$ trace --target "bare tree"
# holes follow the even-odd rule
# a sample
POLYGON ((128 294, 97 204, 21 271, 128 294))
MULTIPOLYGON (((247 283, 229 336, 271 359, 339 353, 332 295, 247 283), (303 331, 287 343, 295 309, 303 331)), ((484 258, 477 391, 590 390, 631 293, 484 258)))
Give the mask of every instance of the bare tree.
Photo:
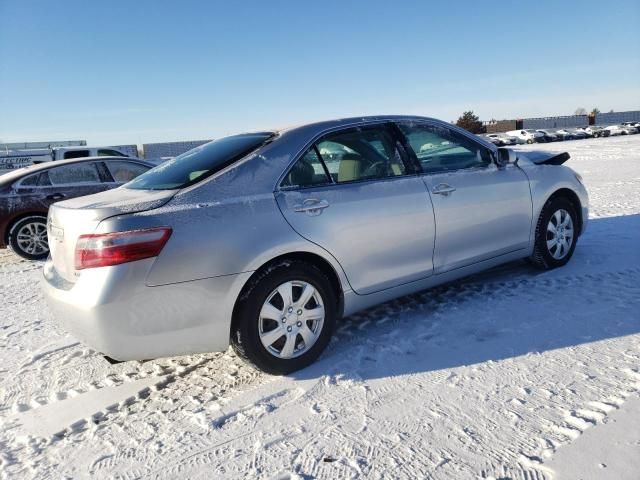
POLYGON ((587 113, 586 109, 584 107, 580 107, 576 109, 575 114, 576 115, 586 115, 587 113))

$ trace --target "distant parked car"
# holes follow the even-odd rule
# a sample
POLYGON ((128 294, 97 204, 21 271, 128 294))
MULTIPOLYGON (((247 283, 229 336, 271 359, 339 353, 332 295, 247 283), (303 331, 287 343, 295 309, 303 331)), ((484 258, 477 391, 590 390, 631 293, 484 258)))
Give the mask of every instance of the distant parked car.
POLYGON ((584 131, 588 136, 596 138, 603 137, 608 137, 611 133, 603 127, 591 125, 592 126, 588 126, 580 127, 580 130, 584 131))
POLYGON ((0 248, 10 247, 17 254, 24 258, 32 260, 47 258, 49 252, 46 223, 49 206, 57 201, 96 193, 123 185, 154 166, 141 160, 122 157, 91 157, 85 158, 43 163, 15 170, 0 176, 0 248))
POLYGON ((565 130, 572 134, 575 140, 576 139, 585 139, 591 136, 591 135, 580 129, 576 128, 566 128, 565 130))
POLYGON ((634 127, 622 125, 612 125, 605 128, 610 132, 610 136, 637 134, 638 133, 638 129, 634 127))
POLYGON ((539 130, 535 130, 542 135, 545 142, 552 142, 561 140, 561 139, 554 131, 547 129, 537 129, 539 130))
POLYGON ((556 135, 558 135, 561 139, 565 141, 570 140, 574 140, 578 138, 574 133, 566 128, 560 128, 555 131, 556 135))
POLYGON ((486 134, 485 136, 489 141, 495 145, 499 146, 503 146, 514 145, 518 143, 518 139, 515 137, 509 136, 503 133, 493 133, 491 134, 486 134))
POLYGON ((546 143, 545 135, 539 132, 535 129, 524 129, 524 133, 525 132, 533 136, 533 139, 535 143, 546 143))
POLYGON ((497 146, 504 146, 504 145, 503 141, 499 138, 495 136, 491 136, 491 134, 486 134, 484 135, 479 135, 479 136, 497 146))
POLYGON ((587 139, 588 138, 593 138, 595 137, 594 133, 591 128, 585 127, 576 127, 578 128, 570 129, 579 132, 585 135, 587 139))
MULTIPOLYGON (((530 144, 536 142, 534 134, 526 130, 514 130, 506 132, 507 135, 517 138, 519 144, 527 143, 530 144)), ((535 132, 535 130, 532 131, 535 132)))
POLYGON ((621 125, 624 127, 633 127, 637 129, 640 129, 640 122, 632 121, 628 121, 630 122, 623 122, 621 125))

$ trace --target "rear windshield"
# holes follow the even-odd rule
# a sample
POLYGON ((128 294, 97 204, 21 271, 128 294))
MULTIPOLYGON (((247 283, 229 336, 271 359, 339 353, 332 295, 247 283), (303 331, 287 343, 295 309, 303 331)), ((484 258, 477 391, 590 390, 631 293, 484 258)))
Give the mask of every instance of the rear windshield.
POLYGON ((271 132, 236 135, 222 138, 193 149, 144 173, 125 185, 128 189, 167 190, 184 188, 198 182, 251 153, 269 141, 275 135, 271 132))

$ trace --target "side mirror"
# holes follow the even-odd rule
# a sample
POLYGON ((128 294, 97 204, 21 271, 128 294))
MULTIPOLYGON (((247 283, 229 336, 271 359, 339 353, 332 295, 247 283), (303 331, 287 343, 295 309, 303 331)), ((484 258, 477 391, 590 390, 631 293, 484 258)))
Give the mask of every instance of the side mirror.
POLYGON ((509 164, 517 164, 517 159, 518 161, 517 155, 512 149, 504 148, 498 148, 496 159, 496 163, 499 168, 505 168, 509 164))

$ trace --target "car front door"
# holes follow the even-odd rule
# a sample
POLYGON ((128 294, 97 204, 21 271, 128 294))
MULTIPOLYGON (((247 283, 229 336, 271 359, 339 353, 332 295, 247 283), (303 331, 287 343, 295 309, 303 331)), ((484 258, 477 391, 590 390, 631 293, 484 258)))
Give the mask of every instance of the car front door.
POLYGON ((422 168, 424 181, 431 195, 434 209, 437 232, 434 253, 434 273, 442 273, 505 254, 528 248, 532 223, 532 204, 528 179, 521 169, 511 164, 503 168, 496 167, 488 148, 471 138, 444 125, 416 122, 399 125, 422 168))
POLYGON ((359 294, 367 294, 396 286, 430 276, 433 272, 434 218, 430 197, 414 163, 409 163, 395 127, 388 124, 377 125, 336 131, 319 139, 300 157, 285 177, 276 195, 278 205, 289 223, 301 236, 325 249, 336 258, 343 268, 353 290, 359 294))

